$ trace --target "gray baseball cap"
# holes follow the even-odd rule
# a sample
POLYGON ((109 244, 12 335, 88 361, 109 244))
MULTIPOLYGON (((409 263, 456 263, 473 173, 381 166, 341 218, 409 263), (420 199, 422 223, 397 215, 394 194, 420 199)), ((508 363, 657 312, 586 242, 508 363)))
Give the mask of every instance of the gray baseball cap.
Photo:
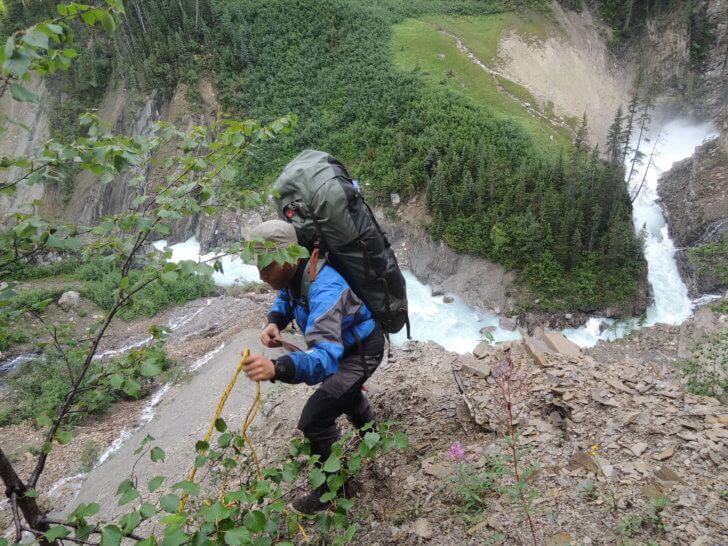
POLYGON ((267 249, 262 246, 256 245, 256 250, 262 253, 271 252, 287 248, 291 244, 297 244, 298 242, 295 229, 293 225, 281 220, 269 220, 258 225, 249 232, 247 239, 253 241, 271 242, 275 246, 271 249, 267 249))

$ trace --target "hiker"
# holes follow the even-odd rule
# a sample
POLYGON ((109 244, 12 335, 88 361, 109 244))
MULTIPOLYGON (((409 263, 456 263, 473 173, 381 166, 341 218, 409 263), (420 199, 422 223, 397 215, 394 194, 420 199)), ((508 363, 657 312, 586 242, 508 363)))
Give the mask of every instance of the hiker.
MULTIPOLYGON (((305 404, 297 426, 310 442, 312 454, 318 454, 322 464, 329 457, 332 445, 341 436, 335 421, 344 413, 355 428, 360 428, 374 419, 371 407, 361 388, 382 361, 384 350, 384 335, 368 308, 339 273, 314 251, 309 258, 299 260, 297 264, 279 264, 274 262, 259 270, 261 279, 279 292, 268 315, 268 323, 261 333, 261 342, 267 347, 282 347, 281 331, 294 319, 304 336, 308 350, 291 352, 274 360, 260 355, 251 355, 243 367, 250 380, 320 385, 305 404)), ((250 234, 248 239, 273 243, 270 252, 286 248, 291 243, 299 243, 294 225, 281 220, 272 220, 261 223, 250 234)), ((326 482, 313 492, 293 500, 292 508, 302 514, 312 514, 327 508, 331 503, 321 503, 320 497, 327 492, 326 482)))

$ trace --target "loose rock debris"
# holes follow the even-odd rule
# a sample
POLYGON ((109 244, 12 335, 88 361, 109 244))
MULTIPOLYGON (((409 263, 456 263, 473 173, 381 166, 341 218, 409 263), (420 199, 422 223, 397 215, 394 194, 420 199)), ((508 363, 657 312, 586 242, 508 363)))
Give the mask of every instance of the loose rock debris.
MULTIPOLYGON (((690 395, 653 368, 636 361, 602 363, 567 346, 565 354, 537 339, 491 347, 479 346, 474 355, 449 353, 435 343, 411 342, 393 350, 393 358, 386 359, 368 383, 369 395, 379 419, 393 421, 409 436, 411 448, 389 454, 366 467, 357 479, 356 512, 362 525, 354 541, 365 544, 481 544, 487 541, 506 544, 533 543, 520 507, 495 491, 486 494, 487 509, 466 519, 460 514, 462 504, 450 483, 458 477, 458 463, 448 459, 447 452, 454 441, 463 444, 467 461, 474 469, 487 470, 489 457, 508 454, 498 403, 499 395, 493 374, 507 354, 519 366, 525 379, 516 427, 524 465, 537 464, 539 469, 527 485, 539 492, 531 509, 539 541, 546 544, 608 544, 654 540, 661 543, 690 544, 724 544, 728 536, 727 471, 728 409, 713 398, 690 395), (660 513, 665 532, 648 523, 651 507, 663 497, 668 503, 660 513), (624 532, 626 520, 636 517, 640 523, 624 532)), ((269 461, 286 452, 287 443, 295 431, 298 413, 313 389, 295 386, 278 392, 267 401, 268 419, 257 431, 266 431, 264 453, 269 461)))

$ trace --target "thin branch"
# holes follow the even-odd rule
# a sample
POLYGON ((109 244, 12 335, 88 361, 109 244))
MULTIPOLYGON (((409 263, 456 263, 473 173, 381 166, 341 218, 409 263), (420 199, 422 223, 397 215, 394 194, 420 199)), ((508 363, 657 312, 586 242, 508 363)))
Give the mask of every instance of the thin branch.
POLYGON ((75 375, 66 352, 62 347, 58 339, 57 332, 57 328, 54 324, 51 329, 51 327, 38 312, 31 310, 30 312, 43 326, 52 336, 53 343, 56 349, 60 354, 64 361, 72 383, 75 382, 75 375))
MULTIPOLYGON (((94 546, 98 546, 99 543, 94 543, 87 541, 74 537, 67 536, 60 540, 63 541, 67 540, 79 544, 94 546)), ((23 526, 21 530, 29 532, 36 536, 40 537, 44 536, 44 533, 23 526)), ((63 523, 64 526, 69 524, 63 523)))
MULTIPOLYGON (((42 520, 49 524, 66 526, 75 529, 79 528, 77 524, 46 517, 42 520)), ((130 533, 123 536, 137 541, 141 541, 146 540, 140 536, 133 533, 130 533)), ((100 534, 102 530, 98 529, 98 525, 89 533, 94 534, 100 534)))
POLYGON ((49 164, 43 164, 32 168, 20 177, 12 182, 0 184, 0 191, 5 189, 16 185, 27 178, 34 173, 46 167, 49 164))
MULTIPOLYGON (((156 276, 146 281, 129 293, 123 296, 120 294, 115 305, 110 311, 100 329, 94 338, 92 344, 76 379, 73 383, 72 388, 66 396, 63 403, 59 409, 44 441, 50 444, 68 412, 72 406, 91 363, 96 352, 100 341, 114 317, 121 308, 129 302, 132 296, 149 284, 160 277, 156 276)), ((42 451, 38 458, 37 462, 30 479, 28 483, 28 488, 34 488, 40 476, 44 469, 48 454, 42 451)))

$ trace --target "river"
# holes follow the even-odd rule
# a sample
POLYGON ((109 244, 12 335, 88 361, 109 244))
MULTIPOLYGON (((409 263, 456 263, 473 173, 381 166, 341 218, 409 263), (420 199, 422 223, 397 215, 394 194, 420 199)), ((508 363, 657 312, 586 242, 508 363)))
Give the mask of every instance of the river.
MULTIPOLYGON (((651 162, 645 161, 631 180, 630 191, 633 196, 642 185, 633 205, 633 221, 636 232, 644 232, 644 251, 648 269, 648 279, 654 299, 648 309, 645 317, 616 321, 598 316, 591 317, 581 328, 564 329, 564 335, 582 347, 591 347, 601 340, 613 340, 623 336, 637 328, 661 323, 680 324, 691 315, 695 304, 688 298, 688 291, 680 276, 674 256, 675 248, 659 203, 657 188, 660 176, 676 162, 691 156, 697 146, 716 133, 710 123, 699 123, 682 119, 673 119, 662 126, 655 154, 651 162)), ((449 295, 447 304, 444 296, 433 296, 430 287, 421 283, 412 273, 405 271, 413 339, 433 341, 454 352, 463 353, 472 351, 484 337, 481 331, 488 326, 494 341, 501 342, 520 338, 520 333, 501 328, 499 316, 467 305, 455 295, 449 295)), ((213 278, 218 285, 225 286, 247 282, 259 282, 257 269, 235 257, 222 257, 223 273, 215 272, 213 278)), ((170 246, 173 262, 188 259, 210 259, 214 254, 201 254, 200 243, 192 239, 170 246)), ((406 338, 403 331, 391 337, 395 344, 402 343, 406 338)), ((157 241, 154 246, 161 250, 166 246, 166 241, 157 241)))

